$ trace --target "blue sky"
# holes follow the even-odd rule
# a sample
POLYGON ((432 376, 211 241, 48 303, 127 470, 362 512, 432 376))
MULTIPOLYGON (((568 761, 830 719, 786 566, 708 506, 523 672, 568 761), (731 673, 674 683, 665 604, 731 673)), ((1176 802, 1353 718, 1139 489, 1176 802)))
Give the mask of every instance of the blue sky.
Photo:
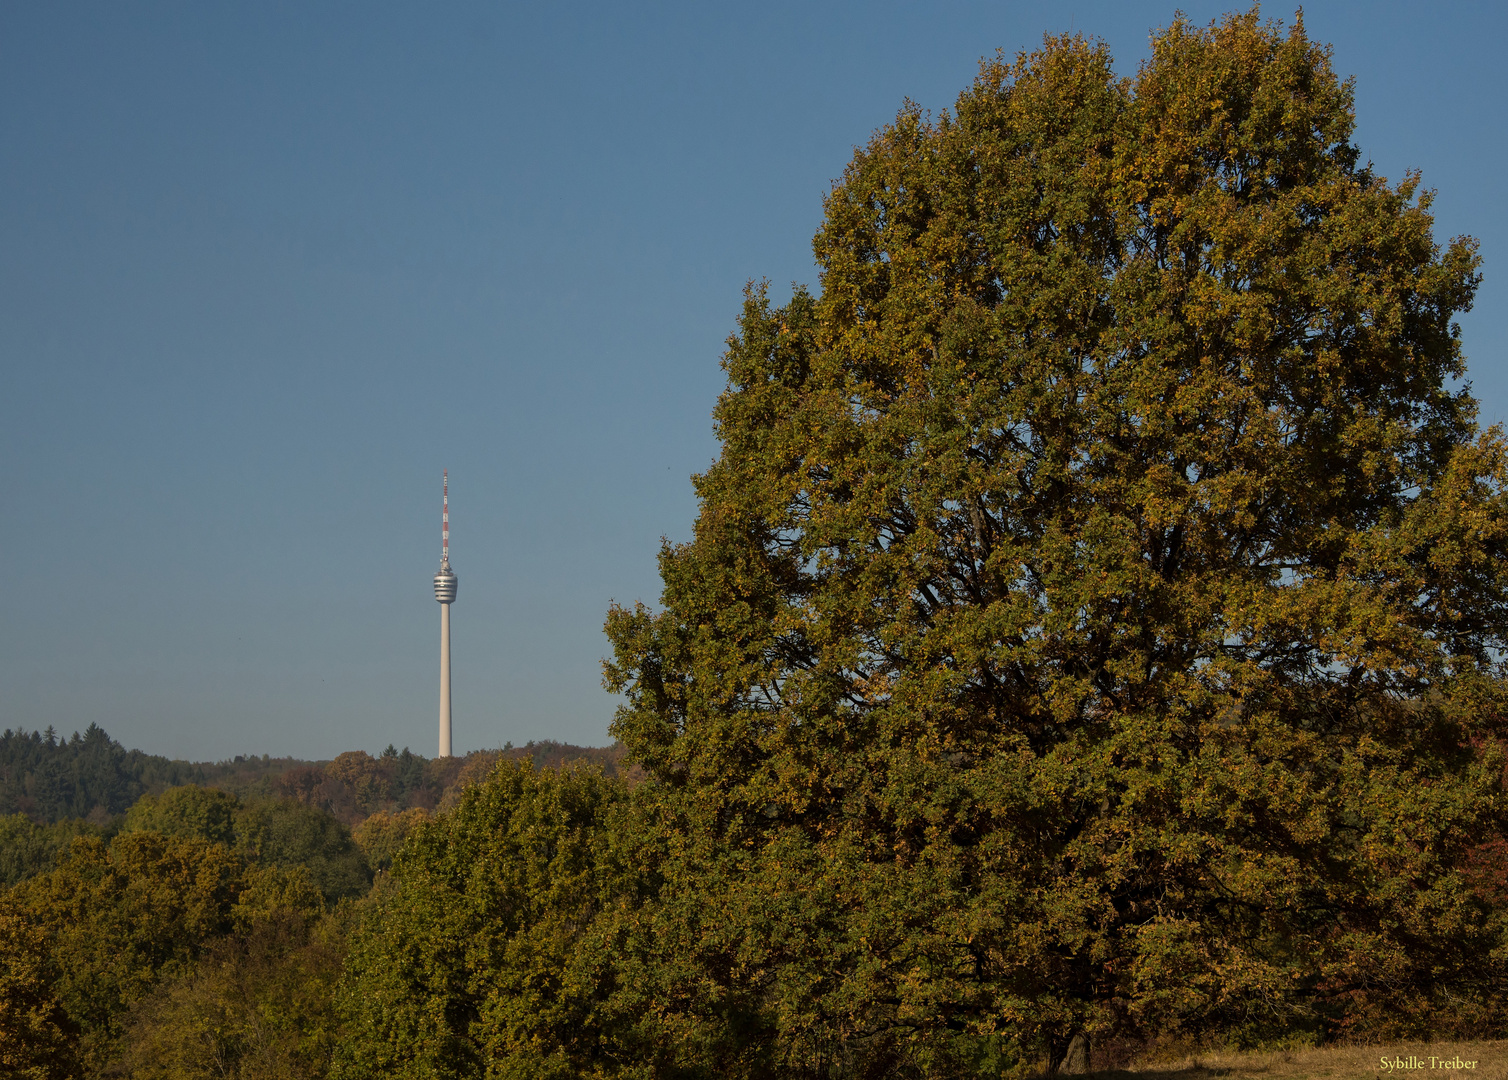
MULTIPOLYGON (((851 155, 908 97, 933 110, 949 107, 987 53, 1020 51, 1069 28, 1104 38, 1128 74, 1175 6, 1149 3, 383 4, 43 4, 12 0, 0 19, 0 727, 80 729, 95 721, 128 746, 195 760, 249 753, 319 757, 394 744, 434 753, 439 611, 429 583, 439 558, 439 471, 452 472, 456 751, 545 738, 602 745, 615 702, 599 687, 608 601, 656 601, 659 539, 686 539, 696 510, 688 477, 716 455, 709 414, 722 383, 718 360, 748 279, 817 284, 810 246, 824 195, 851 155)), ((1478 236, 1487 279, 1462 331, 1485 421, 1508 419, 1504 188, 1506 9, 1490 4, 1313 3, 1304 10, 1310 36, 1333 44, 1336 69, 1356 78, 1359 146, 1387 177, 1418 167, 1437 192, 1437 236, 1478 236)), ((1192 2, 1184 10, 1202 23, 1231 6, 1192 2)))

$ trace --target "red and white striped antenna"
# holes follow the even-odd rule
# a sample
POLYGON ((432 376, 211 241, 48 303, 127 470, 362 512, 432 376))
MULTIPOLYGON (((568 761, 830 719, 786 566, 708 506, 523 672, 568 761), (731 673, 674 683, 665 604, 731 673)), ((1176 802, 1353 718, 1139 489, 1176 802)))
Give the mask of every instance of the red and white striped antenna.
POLYGON ((442 566, 448 566, 448 549, 449 533, 448 510, 448 468, 443 471, 442 490, 442 566))

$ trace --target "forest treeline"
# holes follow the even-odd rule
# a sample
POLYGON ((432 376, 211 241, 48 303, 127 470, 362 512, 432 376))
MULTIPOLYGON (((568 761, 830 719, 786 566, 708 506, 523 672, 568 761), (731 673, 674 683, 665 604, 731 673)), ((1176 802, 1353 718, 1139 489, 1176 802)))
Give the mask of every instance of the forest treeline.
MULTIPOLYGON (((540 768, 589 763, 608 777, 618 777, 625 750, 620 745, 596 749, 547 740, 444 759, 429 759, 391 746, 375 757, 363 751, 349 751, 328 762, 248 757, 213 763, 181 762, 124 748, 95 724, 80 735, 59 739, 54 731, 6 731, 0 739, 0 886, 10 885, 52 868, 76 837, 92 837, 106 842, 133 823, 139 823, 161 793, 185 786, 215 790, 244 807, 282 807, 281 813, 314 811, 366 839, 363 849, 372 868, 384 869, 410 823, 455 803, 463 786, 485 775, 498 760, 526 761, 540 768)), ((318 878, 323 871, 310 864, 307 868, 318 878)), ((229 842, 229 834, 205 837, 229 842)))
MULTIPOLYGON (((720 941, 677 933, 684 903, 707 903, 711 889, 676 897, 666 873, 687 833, 666 825, 667 793, 608 776, 587 763, 544 769, 499 755, 484 773, 465 780, 445 810, 378 811, 353 833, 330 813, 291 798, 243 799, 217 789, 185 785, 142 797, 107 834, 79 824, 57 856, 0 890, 0 1074, 44 1080, 91 1077, 375 1080, 379 1077, 711 1077, 735 1062, 742 1075, 779 1075, 778 1022, 835 1023, 812 998, 734 999, 697 1007, 692 1024, 665 1014, 665 1004, 691 1005, 720 941)), ((1318 982, 1305 987, 1309 1008, 1249 1015, 1218 1030, 1221 1040, 1247 1046, 1313 1044, 1326 1038, 1479 1033, 1502 1025, 1502 991, 1489 972, 1437 986, 1430 973, 1393 970, 1394 984, 1363 995, 1318 982), (1390 1006, 1422 995, 1431 1007, 1399 1014, 1390 1006)), ((1018 1076, 1043 1067, 1042 1049, 1006 1029, 990 1033, 951 1030, 917 1067, 887 1053, 877 1068, 859 1060, 857 1075, 1018 1076)), ((755 909, 720 913, 732 923, 750 919, 818 991, 827 978, 814 942, 781 939, 794 914, 821 901, 772 885, 755 909)), ((1505 862, 1485 843, 1456 903, 1472 913, 1493 912, 1486 925, 1446 927, 1444 938, 1456 947, 1485 949, 1501 931, 1505 862)), ((1121 1039, 1084 1058, 1101 1067, 1121 1063, 1141 1042, 1121 1039)), ((8 852, 24 846, 11 820, 1 843, 8 852)), ((840 1032, 861 1053, 871 1046, 863 1032, 840 1032)), ((1472 962, 1488 969, 1496 961, 1484 950, 1472 962)))
POLYGON ((500 756, 529 761, 542 768, 583 760, 599 765, 608 776, 616 776, 625 751, 621 746, 585 747, 549 740, 476 752, 460 758, 430 759, 390 746, 375 758, 363 751, 348 751, 329 763, 243 755, 219 762, 188 762, 126 749, 93 723, 83 732, 61 737, 52 729, 31 732, 7 729, 0 737, 0 815, 22 814, 35 822, 77 828, 76 819, 102 828, 133 805, 142 795, 188 784, 218 788, 240 796, 284 795, 327 810, 350 826, 372 813, 416 808, 435 809, 463 778, 475 778, 500 756))
POLYGON ((8 775, 24 778, 51 768, 80 780, 77 790, 118 793, 131 783, 154 786, 119 813, 42 821, 21 812, 0 816, 0 1075, 48 1078, 108 1076, 171 1077, 325 1077, 336 1049, 352 1030, 352 999, 339 993, 352 940, 392 890, 387 871, 411 834, 462 805, 467 790, 492 774, 534 777, 536 759, 545 769, 584 769, 581 782, 626 792, 630 782, 613 770, 622 752, 539 742, 437 762, 390 749, 377 757, 350 751, 325 764, 295 763, 279 772, 174 763, 123 750, 97 728, 67 742, 12 732, 5 737, 25 749, 8 760, 31 766, 8 775), (240 779, 244 794, 198 784, 162 787, 164 777, 240 779))
POLYGON ((7 730, 0 737, 0 814, 21 813, 41 822, 54 823, 69 819, 88 819, 100 825, 124 812, 144 793, 176 785, 221 783, 230 786, 250 786, 263 776, 276 774, 298 763, 291 759, 241 758, 233 762, 193 763, 125 749, 97 725, 91 724, 84 733, 61 737, 50 727, 45 732, 7 730))

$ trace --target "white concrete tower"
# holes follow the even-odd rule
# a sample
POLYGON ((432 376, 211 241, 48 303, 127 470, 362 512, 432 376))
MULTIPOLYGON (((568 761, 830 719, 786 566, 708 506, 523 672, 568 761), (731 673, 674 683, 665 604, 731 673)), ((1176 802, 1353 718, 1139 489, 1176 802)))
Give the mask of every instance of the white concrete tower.
POLYGON ((435 595, 441 606, 441 655, 438 757, 452 757, 451 742, 451 658, 450 635, 450 605, 456 598, 458 579, 450 566, 448 556, 448 470, 444 471, 442 483, 442 563, 434 578, 435 595))

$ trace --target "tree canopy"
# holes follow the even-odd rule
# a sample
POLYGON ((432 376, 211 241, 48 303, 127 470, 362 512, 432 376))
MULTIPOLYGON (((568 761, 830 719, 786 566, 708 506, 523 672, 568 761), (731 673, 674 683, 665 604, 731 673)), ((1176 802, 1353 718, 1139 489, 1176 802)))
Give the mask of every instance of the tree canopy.
POLYGON ((1480 1006, 1496 978, 1503 924, 1466 877, 1475 849, 1501 831, 1506 443, 1476 425, 1456 323, 1478 284, 1475 242, 1439 243, 1418 175, 1393 183, 1373 172, 1353 142, 1353 94, 1302 27, 1263 23, 1254 9, 1204 28, 1175 20, 1134 77, 1117 78, 1105 46, 1079 37, 1050 38, 1038 52, 988 61, 951 111, 932 118, 910 104, 856 156, 830 194, 814 245, 822 286, 779 305, 753 287, 724 359, 729 383, 714 412, 723 453, 695 482, 700 506, 692 541, 662 550, 663 610, 614 608, 607 685, 628 697, 613 730, 647 772, 645 829, 664 837, 663 892, 642 914, 644 949, 689 966, 685 981, 654 1005, 671 1029, 700 1033, 710 1069, 880 1076, 1008 1065, 1026 1052, 1060 1063, 1075 1035, 1224 1030, 1248 1037, 1361 1023, 1419 1031, 1444 991, 1480 1006))
MULTIPOLYGON (((114 1058, 132 1007, 147 996, 162 977, 189 968, 206 945, 273 913, 287 911, 314 914, 324 905, 301 871, 292 874, 249 867, 224 846, 193 837, 172 837, 151 831, 120 835, 108 846, 95 837, 79 837, 56 868, 0 893, 0 961, 11 973, 0 981, 0 1013, 19 1012, 26 1016, 27 1034, 13 1050, 19 1061, 31 1061, 40 1076, 66 1076, 75 1059, 88 1072, 97 1072, 114 1058), (50 984, 44 996, 35 984, 39 974, 50 984)), ((0 1040, 0 1052, 12 1049, 0 1040)))
POLYGON ((580 769, 536 772, 531 765, 503 759, 485 780, 466 789, 455 809, 433 821, 417 823, 395 861, 390 882, 377 896, 352 944, 346 1003, 352 1035, 342 1046, 333 1075, 350 1080, 370 1077, 577 1076, 599 1071, 605 1032, 596 1011, 602 967, 612 963, 600 950, 583 950, 581 944, 621 876, 607 824, 623 788, 597 773, 580 769))

